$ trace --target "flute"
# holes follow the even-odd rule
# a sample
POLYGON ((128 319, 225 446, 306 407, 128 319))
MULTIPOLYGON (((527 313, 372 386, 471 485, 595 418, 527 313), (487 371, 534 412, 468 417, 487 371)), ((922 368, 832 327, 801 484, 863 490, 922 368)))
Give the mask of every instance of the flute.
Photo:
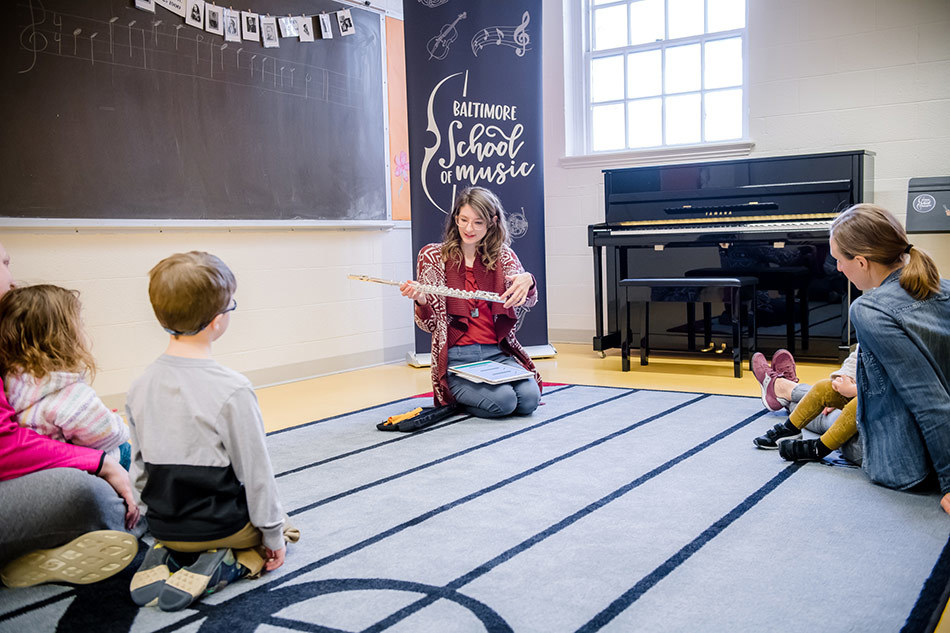
MULTIPOLYGON (((505 303, 506 300, 502 298, 499 294, 486 291, 469 291, 441 286, 411 282, 418 289, 426 294, 438 295, 458 298, 463 299, 473 299, 501 303, 505 303)), ((402 282, 395 281, 376 278, 365 275, 357 275, 349 274, 348 278, 355 280, 395 286, 400 286, 402 282)))

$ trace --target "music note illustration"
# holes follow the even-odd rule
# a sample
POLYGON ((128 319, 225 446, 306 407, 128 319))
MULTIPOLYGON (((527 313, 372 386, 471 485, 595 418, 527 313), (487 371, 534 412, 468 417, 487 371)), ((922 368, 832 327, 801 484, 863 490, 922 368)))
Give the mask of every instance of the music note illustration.
POLYGON ((195 66, 197 69, 200 65, 200 43, 203 42, 204 38, 202 34, 197 34, 195 39, 196 43, 196 59, 195 66))
POLYGON ((309 85, 311 82, 312 78, 310 73, 305 74, 305 98, 309 98, 309 85))
POLYGON ((294 78, 295 68, 291 68, 289 72, 290 72, 291 81, 292 87, 293 88, 295 87, 294 78))
POLYGON ((110 50, 110 56, 114 56, 114 26, 115 22, 119 19, 117 16, 113 16, 108 22, 109 26, 110 50))
POLYGON ((98 32, 94 32, 90 37, 90 56, 91 65, 94 65, 94 53, 95 45, 94 47, 95 42, 94 41, 98 34, 98 32))
POLYGON ((175 46, 176 52, 178 49, 178 43, 180 30, 185 26, 183 24, 179 24, 175 26, 175 46))
POLYGON ((504 36, 502 32, 499 28, 495 27, 496 36, 495 45, 499 45, 503 42, 504 38, 504 36))
POLYGON ((524 11, 521 24, 514 30, 514 41, 520 47, 514 51, 520 57, 524 56, 525 52, 530 41, 530 37, 526 29, 530 21, 530 16, 528 11, 524 11))
POLYGON ((156 20, 151 23, 152 26, 154 43, 155 47, 158 47, 158 42, 157 27, 161 25, 164 22, 161 20, 156 20))
POLYGON ((20 35, 20 44, 27 50, 32 52, 33 56, 30 66, 24 70, 17 71, 20 73, 26 73, 33 69, 36 63, 38 52, 45 50, 48 44, 48 40, 42 32, 38 32, 36 28, 39 25, 44 23, 46 19, 46 13, 42 6, 36 8, 40 11, 40 19, 37 19, 33 1, 31 0, 29 4, 30 12, 30 24, 24 28, 20 35))
POLYGON ((240 47, 236 52, 236 65, 237 69, 240 69, 240 54, 243 50, 243 47, 240 47))
POLYGON ((222 72, 224 69, 224 55, 223 51, 228 47, 228 43, 223 43, 225 44, 220 45, 219 49, 221 53, 220 58, 220 62, 222 72))
MULTIPOLYGON (((58 43, 58 54, 62 56, 62 37, 61 33, 55 33, 54 36, 54 41, 58 43)), ((20 71, 23 72, 25 71, 20 71)))
POLYGON ((77 28, 73 31, 74 41, 74 56, 78 56, 77 49, 77 44, 78 36, 81 34, 82 30, 81 28, 77 28))
POLYGON ((283 88, 284 86, 283 73, 285 69, 285 66, 281 66, 280 69, 280 87, 283 88))
POLYGON ((429 59, 434 59, 443 60, 448 55, 450 44, 456 40, 458 36, 458 32, 455 28, 459 21, 467 17, 467 13, 463 12, 450 24, 445 24, 437 35, 430 39, 427 45, 427 50, 430 54, 429 59))
MULTIPOLYGON (((250 68, 250 77, 253 78, 253 63, 257 56, 256 54, 255 54, 251 56, 249 68, 250 68)), ((262 75, 263 73, 263 66, 262 68, 262 75)))

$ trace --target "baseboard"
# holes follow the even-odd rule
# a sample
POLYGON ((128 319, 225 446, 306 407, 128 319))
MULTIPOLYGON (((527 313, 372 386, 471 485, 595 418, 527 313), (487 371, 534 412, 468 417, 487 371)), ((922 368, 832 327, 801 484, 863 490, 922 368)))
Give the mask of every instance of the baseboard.
POLYGON ((549 340, 553 343, 576 343, 591 344, 594 336, 594 332, 589 330, 577 329, 558 329, 548 328, 549 340))
MULTIPOLYGON (((251 382, 255 389, 268 387, 339 373, 391 363, 404 362, 406 355, 412 348, 411 344, 338 356, 242 372, 251 382)), ((126 393, 119 393, 101 396, 102 401, 110 408, 124 410, 126 393)))

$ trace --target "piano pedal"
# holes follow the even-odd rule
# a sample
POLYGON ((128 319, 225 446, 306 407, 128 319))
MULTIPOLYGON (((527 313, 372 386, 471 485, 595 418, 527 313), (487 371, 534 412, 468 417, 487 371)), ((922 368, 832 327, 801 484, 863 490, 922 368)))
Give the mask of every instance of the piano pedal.
POLYGON ((726 348, 726 344, 722 343, 720 348, 716 350, 715 351, 716 354, 722 354, 725 352, 726 348))
POLYGON ((715 348, 715 343, 711 343, 701 349, 700 351, 706 353, 714 350, 715 348))

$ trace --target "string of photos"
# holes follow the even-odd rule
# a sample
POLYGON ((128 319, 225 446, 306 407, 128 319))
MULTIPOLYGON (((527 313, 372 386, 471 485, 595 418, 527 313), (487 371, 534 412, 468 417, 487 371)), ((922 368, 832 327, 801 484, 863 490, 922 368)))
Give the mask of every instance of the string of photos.
POLYGON ((279 38, 296 38, 301 42, 313 42, 317 39, 330 39, 334 37, 332 25, 336 21, 341 37, 355 34, 355 26, 349 9, 312 16, 305 15, 280 17, 218 6, 203 0, 134 0, 135 8, 154 13, 158 5, 183 18, 187 25, 223 37, 226 41, 235 42, 244 40, 261 42, 266 49, 279 47, 279 38))

